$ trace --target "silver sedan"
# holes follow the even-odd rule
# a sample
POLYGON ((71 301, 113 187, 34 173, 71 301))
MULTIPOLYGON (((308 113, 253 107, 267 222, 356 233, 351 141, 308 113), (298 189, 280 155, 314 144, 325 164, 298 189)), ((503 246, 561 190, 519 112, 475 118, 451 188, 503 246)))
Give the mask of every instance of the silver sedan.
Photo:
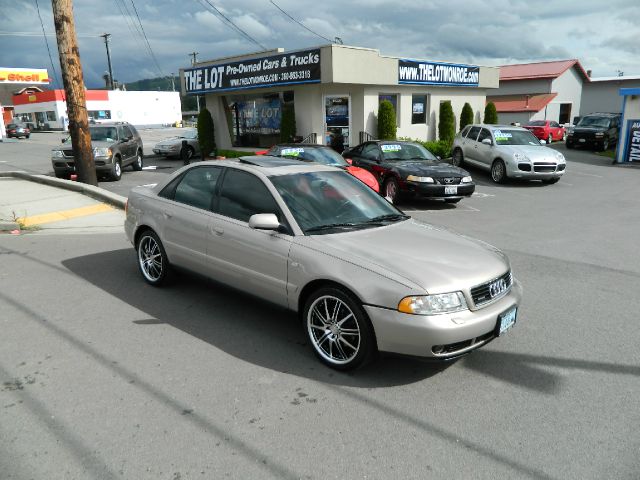
POLYGON ((155 154, 169 157, 175 157, 184 156, 184 159, 188 160, 195 156, 200 154, 200 150, 197 132, 195 129, 189 129, 180 135, 163 140, 159 142, 154 146, 153 151, 155 154), (183 142, 186 142, 186 150, 182 153, 183 142))
POLYGON ((481 124, 483 125, 469 125, 455 136, 452 151, 452 163, 457 166, 464 164, 476 166, 490 171, 492 180, 497 183, 504 183, 508 178, 529 179, 540 180, 544 183, 552 184, 558 182, 566 168, 566 162, 563 154, 553 149, 544 146, 545 141, 538 140, 530 131, 519 127, 481 124))
POLYGON ((194 164, 181 168, 160 185, 134 188, 128 198, 125 232, 136 250, 138 266, 144 279, 153 286, 163 284, 175 265, 195 271, 299 313, 306 336, 320 360, 332 368, 346 370, 365 364, 380 351, 448 360, 476 349, 508 331, 515 323, 523 288, 514 278, 507 257, 497 249, 481 241, 459 236, 440 228, 411 219, 351 175, 333 167, 265 156, 194 164))

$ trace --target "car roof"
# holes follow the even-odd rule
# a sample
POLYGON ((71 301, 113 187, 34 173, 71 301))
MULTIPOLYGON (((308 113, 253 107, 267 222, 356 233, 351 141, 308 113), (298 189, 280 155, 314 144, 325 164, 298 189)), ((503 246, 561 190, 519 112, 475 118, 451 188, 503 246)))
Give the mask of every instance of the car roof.
POLYGON ((605 112, 591 112, 593 113, 586 114, 582 117, 598 116, 615 117, 621 116, 621 114, 619 113, 605 112))
POLYGON ((260 172, 266 176, 273 176, 320 171, 343 171, 338 168, 314 162, 304 162, 297 159, 291 159, 284 157, 280 157, 264 155, 258 156, 246 156, 235 159, 219 160, 200 162, 197 164, 206 164, 240 168, 244 170, 260 172))

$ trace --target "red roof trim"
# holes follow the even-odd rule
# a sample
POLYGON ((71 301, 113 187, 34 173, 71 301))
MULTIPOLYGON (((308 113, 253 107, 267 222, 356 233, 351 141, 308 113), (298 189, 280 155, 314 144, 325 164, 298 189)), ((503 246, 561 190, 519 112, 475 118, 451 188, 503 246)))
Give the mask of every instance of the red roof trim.
POLYGON ((505 81, 548 78, 557 78, 571 68, 575 66, 581 74, 584 80, 590 81, 590 78, 580 63, 576 58, 570 60, 554 61, 522 64, 506 65, 500 66, 500 81, 505 81))
POLYGON ((524 95, 487 96, 487 102, 492 101, 495 105, 498 113, 517 112, 538 112, 548 105, 557 95, 557 93, 552 93, 548 94, 524 95))

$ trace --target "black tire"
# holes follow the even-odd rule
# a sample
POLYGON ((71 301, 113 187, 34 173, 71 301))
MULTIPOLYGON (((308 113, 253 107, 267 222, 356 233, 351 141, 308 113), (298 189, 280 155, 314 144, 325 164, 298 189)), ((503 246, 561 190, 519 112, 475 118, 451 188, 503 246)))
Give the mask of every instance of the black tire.
POLYGON ((156 233, 151 230, 145 230, 139 237, 136 244, 136 251, 138 267, 145 281, 153 286, 159 286, 167 283, 171 276, 172 271, 169 261, 162 243, 156 233))
POLYGON ((30 137, 30 134, 29 134, 24 137, 27 139, 31 138, 30 137))
POLYGON ((547 144, 549 144, 549 145, 553 143, 553 135, 550 133, 547 140, 547 144))
POLYGON ((457 203, 461 201, 461 198, 448 198, 444 199, 445 203, 449 203, 453 204, 457 203))
POLYGON ((463 153, 461 149, 457 148, 458 149, 455 149, 452 155, 452 162, 451 162, 453 166, 459 167, 463 164, 464 160, 464 158, 463 153))
POLYGON ((141 150, 138 150, 136 154, 136 159, 135 159, 133 164, 132 165, 133 170, 136 171, 140 171, 143 169, 144 163, 142 152, 141 150))
POLYGON ((567 135, 566 130, 563 134, 562 141, 566 141, 567 137, 567 135))
POLYGON ((545 184, 553 184, 557 183, 560 179, 559 176, 558 178, 544 179, 541 181, 545 184))
POLYGON ((399 185, 397 181, 393 176, 384 181, 382 192, 384 197, 389 197, 394 205, 399 199, 400 195, 399 189, 399 185))
POLYGON ((195 152, 193 148, 194 147, 188 146, 180 151, 180 157, 183 161, 184 166, 185 165, 189 164, 192 158, 194 157, 195 153, 195 152))
POLYGON ((601 150, 604 151, 608 150, 610 145, 609 139, 608 138, 604 138, 601 146, 601 150))
POLYGON ((362 367, 373 359, 377 351, 374 331, 370 321, 360 302, 344 289, 337 287, 323 287, 314 292, 306 301, 303 311, 303 326, 314 351, 322 363, 333 369, 344 371, 362 367))
POLYGON ((119 157, 115 157, 113 163, 112 168, 109 174, 109 179, 112 181, 118 181, 121 179, 122 173, 122 168, 121 161, 119 157))
POLYGON ((506 169, 505 165, 503 161, 498 159, 493 162, 491 169, 491 176, 492 180, 496 183, 501 184, 505 182, 507 178, 506 169))
POLYGON ((567 140, 566 143, 566 148, 569 149, 573 149, 574 147, 574 146, 573 142, 571 142, 567 140))

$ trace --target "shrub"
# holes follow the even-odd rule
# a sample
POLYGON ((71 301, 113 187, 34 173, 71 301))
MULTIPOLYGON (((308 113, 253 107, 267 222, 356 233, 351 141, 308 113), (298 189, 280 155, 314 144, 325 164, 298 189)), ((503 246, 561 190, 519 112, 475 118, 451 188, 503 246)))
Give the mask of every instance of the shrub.
POLYGON ((420 142, 423 146, 433 154, 443 159, 451 157, 451 149, 452 143, 443 139, 438 141, 434 141, 420 142))
POLYGON ((281 142, 291 142, 296 135, 296 130, 295 111, 293 103, 286 103, 282 109, 280 131, 280 138, 281 142))
POLYGON ((496 108, 494 103, 490 101, 486 105, 485 107, 483 123, 486 124, 498 124, 498 117, 496 108))
POLYGON ((383 140, 395 140, 396 138, 397 127, 396 122, 396 113, 391 102, 387 100, 383 100, 379 105, 378 116, 378 139, 383 140))
POLYGON ((250 156, 255 155, 255 152, 251 151, 247 151, 227 150, 222 150, 222 149, 217 151, 217 156, 222 156, 226 158, 236 158, 244 156, 250 156))
POLYGON ((460 118, 460 132, 466 126, 473 123, 474 117, 474 113, 472 108, 468 102, 463 105, 463 107, 460 118))
POLYGON ((211 114, 208 109, 203 108, 198 115, 197 123, 198 141, 203 158, 207 156, 215 156, 216 152, 215 153, 216 148, 214 132, 214 123, 211 114))
POLYGON ((451 103, 450 101, 444 101, 440 103, 438 130, 438 136, 439 140, 447 142, 452 145, 455 134, 455 119, 451 103))

